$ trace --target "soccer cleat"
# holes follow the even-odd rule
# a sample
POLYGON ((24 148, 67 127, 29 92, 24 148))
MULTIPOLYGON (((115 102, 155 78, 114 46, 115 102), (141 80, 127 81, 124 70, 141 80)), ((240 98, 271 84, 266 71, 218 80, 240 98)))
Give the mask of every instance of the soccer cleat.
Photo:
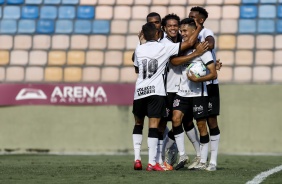
POLYGON ((168 150, 165 158, 165 162, 172 166, 176 163, 177 160, 178 150, 177 148, 173 148, 168 150))
POLYGON ((160 163, 162 164, 158 164, 163 168, 164 171, 168 171, 168 169, 164 163, 160 163))
POLYGON ((178 164, 176 165, 174 169, 177 170, 182 169, 180 168, 184 168, 185 165, 189 163, 189 157, 185 154, 181 156, 180 156, 178 164))
POLYGON ((193 168, 196 170, 206 170, 207 166, 206 163, 201 163, 201 162, 193 168))
POLYGON ((169 164, 165 162, 164 163, 164 164, 168 171, 169 169, 169 171, 172 170, 173 170, 173 166, 172 166, 169 164))
POLYGON ((150 164, 149 163, 146 169, 148 171, 164 171, 164 169, 157 163, 153 166, 150 164))
POLYGON ((206 169, 208 171, 216 171, 217 169, 215 164, 210 163, 206 169))
POLYGON ((192 161, 192 162, 188 167, 189 170, 195 169, 193 168, 198 165, 200 162, 200 156, 196 156, 192 161))
POLYGON ((136 160, 134 164, 134 170, 142 170, 142 165, 141 160, 136 160))

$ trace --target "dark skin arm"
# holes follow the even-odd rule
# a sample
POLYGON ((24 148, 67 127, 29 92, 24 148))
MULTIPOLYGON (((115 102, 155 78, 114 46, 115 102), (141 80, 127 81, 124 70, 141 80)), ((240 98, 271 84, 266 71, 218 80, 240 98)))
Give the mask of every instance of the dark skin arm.
MULTIPOLYGON (((215 41, 214 37, 210 36, 209 36, 205 38, 205 42, 206 40, 209 44, 209 50, 213 50, 215 45, 215 41)), ((222 66, 222 61, 221 63, 219 58, 217 61, 216 59, 216 70, 220 70, 222 66)))
POLYGON ((215 49, 214 48, 215 44, 215 40, 214 37, 210 36, 209 36, 205 38, 205 42, 206 40, 209 44, 209 50, 215 49))
POLYGON ((194 52, 190 54, 185 56, 175 57, 170 60, 171 63, 176 66, 186 63, 190 61, 196 57, 200 56, 201 55, 208 50, 208 42, 204 42, 199 44, 198 44, 195 51, 194 52))
POLYGON ((190 71, 191 75, 187 73, 187 76, 190 81, 197 82, 203 82, 216 79, 217 78, 217 74, 215 66, 213 62, 208 65, 207 66, 208 70, 209 68, 210 73, 204 76, 197 78, 191 70, 191 73, 190 71))

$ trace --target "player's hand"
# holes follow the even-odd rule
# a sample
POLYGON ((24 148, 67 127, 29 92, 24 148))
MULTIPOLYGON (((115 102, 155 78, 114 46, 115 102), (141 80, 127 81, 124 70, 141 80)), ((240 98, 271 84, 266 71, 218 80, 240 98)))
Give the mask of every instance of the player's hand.
POLYGON ((202 29, 203 28, 203 24, 202 26, 198 21, 194 19, 197 29, 199 28, 202 29))
POLYGON ((187 76, 189 80, 194 82, 198 82, 198 78, 196 77, 192 71, 189 71, 189 73, 187 73, 187 76))
POLYGON ((202 55, 204 53, 208 50, 209 43, 207 41, 199 43, 196 47, 196 50, 195 51, 198 56, 202 55))
POLYGON ((219 70, 219 72, 222 66, 222 62, 220 62, 220 59, 217 59, 216 62, 216 66, 215 64, 216 70, 219 70))
POLYGON ((144 37, 144 35, 142 31, 141 30, 138 34, 139 42, 140 40, 140 45, 144 44, 146 41, 144 37))

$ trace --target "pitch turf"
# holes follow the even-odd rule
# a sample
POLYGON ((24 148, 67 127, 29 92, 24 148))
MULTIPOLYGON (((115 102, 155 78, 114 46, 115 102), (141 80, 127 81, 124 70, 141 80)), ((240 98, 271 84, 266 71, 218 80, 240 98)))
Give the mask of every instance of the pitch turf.
MULTIPOLYGON (((271 169, 282 164, 282 156, 241 156, 219 155, 218 166, 218 170, 214 172, 200 171, 191 171, 184 169, 178 171, 156 172, 149 172, 145 171, 147 159, 147 155, 142 155, 143 171, 133 171, 133 156, 71 156, 37 155, 0 155, 0 183, 7 184, 42 184, 46 183, 59 184, 84 184, 88 183, 94 184, 99 183, 104 184, 115 183, 113 184, 138 183, 170 184, 189 183, 193 184, 198 183, 211 183, 215 184, 220 183, 225 184, 240 183, 245 183, 261 172, 271 169)), ((263 183, 282 183, 282 170, 268 177, 263 183)))

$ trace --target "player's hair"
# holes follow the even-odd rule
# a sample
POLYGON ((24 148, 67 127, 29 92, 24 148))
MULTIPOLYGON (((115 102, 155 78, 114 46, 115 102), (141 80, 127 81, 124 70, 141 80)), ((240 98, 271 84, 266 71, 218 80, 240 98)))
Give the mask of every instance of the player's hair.
POLYGON ((173 14, 169 14, 165 16, 162 20, 161 24, 164 28, 165 25, 166 27, 167 21, 168 20, 172 19, 177 21, 179 26, 180 24, 180 20, 179 16, 176 16, 178 15, 171 13, 173 14))
POLYGON ((155 35, 157 31, 156 26, 152 23, 149 22, 145 24, 142 26, 142 31, 144 35, 144 38, 148 41, 153 40, 155 39, 155 35))
POLYGON ((161 18, 159 14, 155 12, 152 12, 148 14, 146 18, 147 23, 148 22, 148 18, 157 16, 161 22, 161 18))
POLYGON ((208 17, 208 12, 206 11, 207 10, 202 7, 198 6, 195 7, 192 7, 190 11, 194 11, 199 12, 200 15, 204 17, 205 21, 208 17))
POLYGON ((187 24, 188 26, 196 28, 196 24, 194 19, 192 18, 186 18, 182 20, 181 19, 180 25, 187 24))

